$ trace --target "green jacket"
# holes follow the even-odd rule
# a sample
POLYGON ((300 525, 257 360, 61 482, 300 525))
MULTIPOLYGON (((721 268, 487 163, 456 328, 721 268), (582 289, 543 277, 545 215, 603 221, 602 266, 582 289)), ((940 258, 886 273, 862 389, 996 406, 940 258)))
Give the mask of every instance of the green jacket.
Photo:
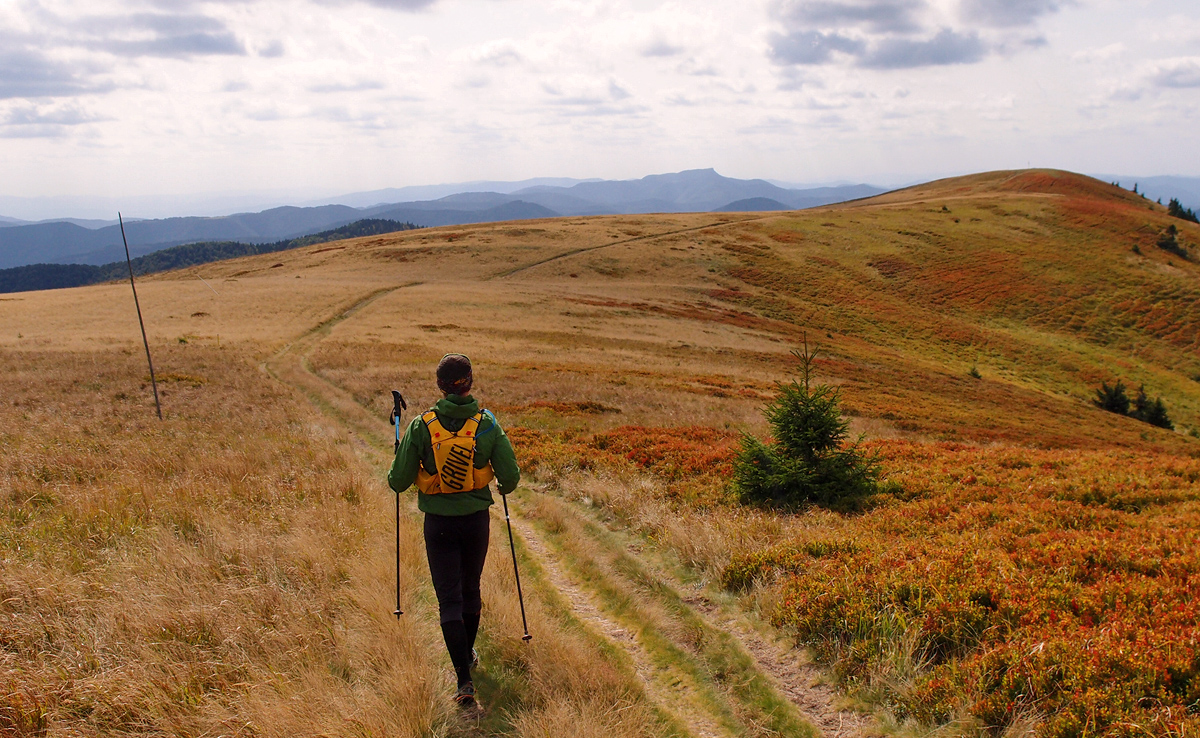
MULTIPOLYGON (((481 469, 491 463, 501 494, 508 494, 516 488, 520 479, 520 473, 511 443, 490 411, 485 411, 476 438, 474 466, 481 469)), ((390 487, 397 493, 403 492, 415 483, 419 466, 432 475, 437 472, 429 431, 419 415, 410 424, 398 448, 388 479, 390 487)), ((470 514, 491 506, 494 502, 489 486, 470 491, 448 494, 427 495, 418 491, 418 510, 438 515, 457 516, 470 514)), ((479 412, 478 402, 470 396, 451 395, 435 404, 433 409, 444 427, 451 432, 459 431, 467 420, 479 412)))

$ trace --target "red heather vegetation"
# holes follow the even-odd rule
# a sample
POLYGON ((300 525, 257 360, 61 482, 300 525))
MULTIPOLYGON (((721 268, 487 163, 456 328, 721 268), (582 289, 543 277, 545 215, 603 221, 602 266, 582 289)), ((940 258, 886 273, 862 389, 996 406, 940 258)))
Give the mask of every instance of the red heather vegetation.
MULTIPOLYGON (((764 615, 813 648, 844 685, 873 695, 898 716, 933 723, 970 717, 993 727, 1041 716, 1039 736, 1182 734, 1200 701, 1200 468, 1197 458, 1118 450, 1055 450, 878 440, 864 450, 880 454, 889 481, 902 485, 900 497, 880 496, 863 515, 832 516, 765 549, 737 551, 722 573, 723 585, 737 591, 754 586, 778 590, 778 605, 764 615)), ((716 514, 735 505, 720 492, 737 449, 735 436, 710 429, 622 427, 600 434, 559 438, 518 427, 510 432, 533 468, 565 464, 576 469, 638 469, 663 478, 668 495, 716 514)))
POLYGON ((515 446, 522 448, 522 467, 535 472, 548 466, 582 470, 601 468, 647 471, 671 482, 686 482, 690 487, 722 481, 728 477, 737 448, 738 435, 706 427, 651 428, 636 426, 624 426, 602 433, 567 433, 556 436, 516 425, 507 431, 515 446))
POLYGON ((778 576, 783 596, 772 620, 790 627, 836 667, 842 680, 880 690, 899 713, 937 722, 966 713, 989 725, 1006 725, 1022 714, 1051 716, 1041 727, 1042 735, 1145 734, 1122 723, 1178 729, 1200 698, 1200 559, 1195 532, 1200 521, 1200 462, 1193 458, 1115 451, 1043 451, 887 442, 876 444, 893 481, 900 482, 913 499, 888 501, 861 517, 847 517, 809 537, 737 556, 724 573, 727 586, 744 587, 756 580, 778 576), (888 673, 913 664, 923 668, 907 674, 888 673))

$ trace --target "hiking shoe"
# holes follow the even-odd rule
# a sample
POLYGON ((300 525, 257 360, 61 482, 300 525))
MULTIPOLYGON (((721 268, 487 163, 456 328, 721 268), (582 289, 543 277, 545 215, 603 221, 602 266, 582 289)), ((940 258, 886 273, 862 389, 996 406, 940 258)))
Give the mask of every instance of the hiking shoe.
POLYGON ((473 669, 478 668, 480 661, 479 655, 476 649, 472 648, 471 653, 472 660, 471 661, 471 668, 473 669))
POLYGON ((465 709, 476 707, 475 690, 473 683, 469 681, 458 687, 454 700, 459 707, 465 709))

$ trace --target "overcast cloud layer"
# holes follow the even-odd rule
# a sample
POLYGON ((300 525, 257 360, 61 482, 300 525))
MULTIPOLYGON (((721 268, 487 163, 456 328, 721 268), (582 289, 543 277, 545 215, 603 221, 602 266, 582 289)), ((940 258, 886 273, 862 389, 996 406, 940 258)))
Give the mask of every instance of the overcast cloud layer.
POLYGON ((1200 18, 1176 0, 772 0, 661 2, 573 0, 0 0, 0 196, 139 195, 268 191, 307 195, 451 181, 559 176, 625 178, 710 165, 728 175, 813 183, 845 180, 893 183, 929 176, 1032 165, 1096 171, 1200 175, 1200 18))

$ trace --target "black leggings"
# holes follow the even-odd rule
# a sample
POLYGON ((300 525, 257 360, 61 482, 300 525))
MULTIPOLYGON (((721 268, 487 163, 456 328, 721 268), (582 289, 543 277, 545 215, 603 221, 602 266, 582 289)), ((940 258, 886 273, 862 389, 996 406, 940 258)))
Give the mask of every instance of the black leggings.
POLYGON ((424 536, 431 575, 439 606, 441 624, 464 620, 464 615, 477 617, 481 610, 480 580, 488 548, 490 517, 489 511, 485 509, 474 513, 461 516, 445 516, 426 513, 424 523, 424 536))

